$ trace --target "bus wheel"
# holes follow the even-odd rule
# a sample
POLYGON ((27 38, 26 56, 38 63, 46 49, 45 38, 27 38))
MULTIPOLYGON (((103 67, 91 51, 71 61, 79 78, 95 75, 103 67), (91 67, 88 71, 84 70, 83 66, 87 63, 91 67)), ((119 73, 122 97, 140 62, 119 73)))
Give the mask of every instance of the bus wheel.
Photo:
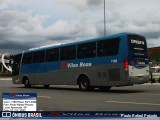
POLYGON ((43 85, 45 89, 46 87, 46 89, 49 88, 50 85, 43 85))
POLYGON ((84 76, 80 78, 79 84, 79 88, 84 91, 89 90, 90 89, 90 85, 89 80, 87 77, 84 76))
POLYGON ((24 81, 24 86, 27 88, 31 87, 30 82, 29 84, 29 79, 27 77, 24 81))

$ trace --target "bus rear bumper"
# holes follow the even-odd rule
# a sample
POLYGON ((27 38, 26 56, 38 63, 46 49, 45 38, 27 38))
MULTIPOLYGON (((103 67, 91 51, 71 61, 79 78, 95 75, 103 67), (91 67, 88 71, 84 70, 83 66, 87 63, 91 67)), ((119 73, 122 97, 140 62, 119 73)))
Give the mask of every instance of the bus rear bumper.
POLYGON ((130 76, 129 79, 130 83, 133 84, 141 84, 148 83, 150 79, 149 76, 130 76))

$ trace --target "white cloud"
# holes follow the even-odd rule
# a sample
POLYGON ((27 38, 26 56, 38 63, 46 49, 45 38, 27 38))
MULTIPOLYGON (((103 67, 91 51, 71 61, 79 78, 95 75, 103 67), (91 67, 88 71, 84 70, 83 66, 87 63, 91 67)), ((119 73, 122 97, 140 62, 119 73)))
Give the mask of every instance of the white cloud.
POLYGON ((75 9, 83 10, 87 7, 86 2, 86 0, 60 0, 56 1, 58 4, 59 5, 65 5, 73 7, 77 8, 75 9))
POLYGON ((81 12, 84 12, 88 10, 92 10, 95 11, 102 7, 103 7, 103 0, 58 0, 56 1, 58 5, 62 5, 75 8, 76 9, 81 12))
POLYGON ((90 36, 97 36, 96 29, 94 25, 86 23, 88 22, 79 20, 71 21, 70 22, 63 20, 59 20, 54 23, 50 26, 48 27, 44 27, 43 25, 43 21, 44 21, 48 18, 44 15, 32 15, 32 12, 21 12, 10 10, 7 10, 0 12, 0 43, 1 43, 0 47, 4 49, 4 46, 9 49, 13 49, 14 45, 16 50, 18 46, 20 50, 21 49, 25 48, 24 49, 31 47, 33 47, 33 45, 38 46, 42 43, 46 45, 52 42, 54 43, 57 42, 62 42, 60 41, 66 42, 91 38, 90 36), (26 47, 21 47, 22 42, 25 46, 26 43, 26 47), (10 47, 11 45, 12 42, 12 47, 10 47))
MULTIPOLYGON (((0 13, 0 33, 1 37, 4 36, 7 41, 16 41, 20 40, 23 41, 23 37, 29 37, 40 36, 43 29, 42 25, 41 25, 43 21, 45 18, 45 16, 35 15, 37 16, 32 16, 31 12, 20 12, 9 10, 8 10, 0 13), (17 37, 22 37, 22 39, 16 39, 14 38, 19 38, 17 37)), ((32 39, 30 40, 28 38, 28 41, 33 41, 32 39)))
POLYGON ((8 6, 12 4, 13 5, 14 5, 18 4, 22 2, 22 0, 0 0, 0 9, 4 9, 10 7, 8 6))
POLYGON ((89 24, 85 24, 84 20, 83 22, 78 20, 72 21, 74 22, 69 22, 61 20, 58 21, 49 27, 45 29, 46 34, 47 38, 51 39, 52 40, 60 39, 61 40, 69 40, 67 39, 74 40, 78 40, 76 39, 80 40, 80 38, 82 39, 86 39, 91 36, 94 37, 92 36, 97 36, 96 29, 94 26, 94 25, 89 24))
MULTIPOLYGON (((58 35, 60 39, 61 37, 64 39, 69 38, 84 37, 92 35, 92 36, 96 36, 96 30, 94 27, 94 25, 88 24, 84 21, 75 20, 75 21, 68 22, 64 20, 60 20, 54 23, 50 26, 45 28, 42 24, 43 24, 43 22, 46 18, 45 16, 39 15, 33 16, 31 12, 20 12, 9 10, 8 10, 0 13, 0 34, 3 35, 7 34, 10 35, 5 37, 31 37, 40 36, 53 39, 58 37, 58 35)), ((13 40, 11 39, 7 39, 11 41, 13 40)), ((32 39, 29 41, 33 41, 32 39)), ((23 42, 23 39, 22 40, 23 42)))
MULTIPOLYGON (((29 47, 49 44, 59 42, 69 42, 83 40, 100 36, 103 36, 104 33, 103 28, 103 0, 51 0, 41 1, 38 3, 43 3, 43 5, 36 5, 38 0, 34 1, 30 0, 0 0, 0 47, 4 49, 5 46, 7 50, 8 49, 14 49, 13 45, 17 50, 17 45, 21 49, 25 49, 29 47), (46 21, 50 21, 49 26, 43 24, 48 22, 46 21), (26 46, 21 47, 23 42, 26 46), (20 7, 22 4, 25 9, 20 7), (51 8, 53 3, 54 9, 51 8), (12 42, 13 47, 10 47, 12 42), (9 7, 12 6, 12 9, 9 7), (14 7, 16 8, 14 11, 14 7)), ((160 45, 160 15, 159 0, 145 1, 147 0, 137 0, 133 1, 127 0, 106 0, 106 13, 107 25, 106 23, 107 30, 107 34, 113 34, 121 32, 130 32, 139 33, 145 35, 147 39, 149 46, 155 46, 160 45)))

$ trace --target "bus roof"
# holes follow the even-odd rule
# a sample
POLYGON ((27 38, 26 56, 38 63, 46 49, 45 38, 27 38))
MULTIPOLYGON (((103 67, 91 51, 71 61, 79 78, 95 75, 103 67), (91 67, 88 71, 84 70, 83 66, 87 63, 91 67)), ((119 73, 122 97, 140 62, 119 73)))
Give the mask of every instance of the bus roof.
MULTIPOLYGON (((108 39, 118 37, 125 35, 131 34, 132 35, 138 35, 140 34, 130 33, 117 33, 119 34, 108 35, 110 36, 105 36, 97 38, 91 39, 80 41, 75 42, 71 43, 59 43, 48 45, 38 47, 32 48, 30 49, 17 54, 15 55, 21 54, 25 52, 26 53, 38 51, 43 50, 54 48, 61 47, 70 46, 71 45, 80 44, 88 42, 92 42, 97 41, 103 39, 108 39)), ((139 35, 143 37, 145 36, 139 35)))

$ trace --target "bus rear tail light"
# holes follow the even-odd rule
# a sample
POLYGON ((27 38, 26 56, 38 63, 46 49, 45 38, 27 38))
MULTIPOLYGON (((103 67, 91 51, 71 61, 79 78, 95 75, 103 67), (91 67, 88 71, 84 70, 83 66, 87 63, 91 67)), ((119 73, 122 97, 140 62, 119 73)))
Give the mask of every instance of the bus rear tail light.
POLYGON ((124 65, 125 70, 128 70, 129 66, 129 63, 128 58, 125 58, 124 65))

